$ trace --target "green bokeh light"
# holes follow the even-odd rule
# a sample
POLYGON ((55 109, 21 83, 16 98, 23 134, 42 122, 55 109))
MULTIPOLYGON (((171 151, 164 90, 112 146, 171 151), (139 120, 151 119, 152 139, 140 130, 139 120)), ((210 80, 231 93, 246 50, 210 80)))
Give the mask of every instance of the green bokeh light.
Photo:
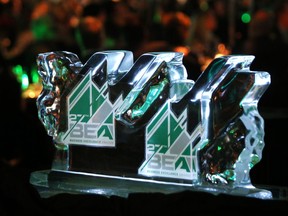
POLYGON ((246 12, 247 13, 243 13, 241 17, 241 21, 244 23, 249 23, 251 20, 251 15, 250 14, 246 12))
POLYGON ((21 65, 17 65, 13 67, 12 70, 12 71, 15 75, 18 81, 18 82, 22 83, 22 79, 23 69, 21 65))
POLYGON ((21 65, 17 65, 12 68, 12 71, 15 75, 18 81, 21 85, 22 90, 26 90, 28 88, 29 84, 29 77, 28 75, 21 65))
POLYGON ((22 76, 22 81, 21 85, 23 90, 27 89, 29 85, 29 78, 27 74, 25 73, 23 73, 22 76))
POLYGON ((33 68, 31 71, 32 84, 33 83, 38 83, 40 80, 40 76, 39 78, 38 72, 36 68, 33 68))

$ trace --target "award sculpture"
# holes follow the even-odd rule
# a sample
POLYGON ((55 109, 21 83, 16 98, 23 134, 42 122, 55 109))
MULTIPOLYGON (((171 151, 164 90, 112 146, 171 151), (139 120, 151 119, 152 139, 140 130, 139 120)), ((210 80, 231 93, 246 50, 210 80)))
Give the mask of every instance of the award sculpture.
POLYGON ((38 71, 42 79, 43 89, 37 100, 37 105, 40 119, 47 131, 48 135, 52 136, 56 151, 52 169, 45 173, 45 180, 39 181, 39 172, 32 174, 31 181, 35 186, 41 184, 53 189, 75 192, 99 193, 109 195, 127 196, 130 192, 170 192, 182 190, 202 190, 214 193, 224 193, 264 198, 271 198, 270 191, 257 188, 251 184, 249 172, 261 159, 264 146, 264 121, 257 109, 258 101, 270 84, 270 76, 268 72, 251 71, 250 66, 255 56, 247 55, 234 55, 224 56, 214 59, 197 80, 189 80, 186 69, 182 62, 183 54, 178 52, 159 52, 145 53, 134 62, 133 53, 125 50, 113 50, 94 53, 84 65, 75 53, 63 51, 40 53, 37 58, 38 71))

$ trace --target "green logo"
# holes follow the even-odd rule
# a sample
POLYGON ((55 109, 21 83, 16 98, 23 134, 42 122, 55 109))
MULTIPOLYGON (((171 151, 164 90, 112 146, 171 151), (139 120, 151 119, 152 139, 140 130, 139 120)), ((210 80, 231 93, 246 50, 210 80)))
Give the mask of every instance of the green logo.
POLYGON ((89 72, 70 94, 67 99, 68 121, 68 129, 63 137, 64 144, 73 144, 95 146, 115 147, 115 134, 114 117, 115 111, 123 101, 121 96, 113 105, 109 100, 108 95, 108 86, 107 82, 100 88, 92 81, 92 72, 89 72))
POLYGON ((194 133, 190 136, 186 129, 187 113, 186 109, 178 118, 172 113, 170 101, 168 100, 158 113, 155 116, 146 127, 146 139, 145 160, 138 171, 141 174, 147 176, 153 176, 174 178, 190 180, 197 179, 197 158, 196 151, 192 149, 192 144, 195 139, 201 135, 200 130, 196 129, 194 133))

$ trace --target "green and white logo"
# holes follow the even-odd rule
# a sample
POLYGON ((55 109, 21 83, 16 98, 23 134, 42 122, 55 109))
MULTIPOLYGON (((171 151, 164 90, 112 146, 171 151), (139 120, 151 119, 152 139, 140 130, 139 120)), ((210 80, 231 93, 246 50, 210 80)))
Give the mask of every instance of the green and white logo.
POLYGON ((114 115, 115 111, 123 101, 122 96, 118 98, 114 105, 109 101, 108 94, 108 86, 107 82, 100 88, 92 81, 92 70, 83 79, 70 94, 67 99, 68 121, 68 129, 63 137, 64 144, 88 145, 91 146, 115 147, 115 136, 114 115))
POLYGON ((187 113, 186 109, 178 118, 173 114, 169 100, 165 104, 146 127, 146 150, 145 157, 146 159, 139 169, 138 173, 147 176, 155 176, 191 180, 197 180, 197 159, 196 150, 192 148, 192 143, 200 134, 199 126, 191 136, 186 129, 187 113))

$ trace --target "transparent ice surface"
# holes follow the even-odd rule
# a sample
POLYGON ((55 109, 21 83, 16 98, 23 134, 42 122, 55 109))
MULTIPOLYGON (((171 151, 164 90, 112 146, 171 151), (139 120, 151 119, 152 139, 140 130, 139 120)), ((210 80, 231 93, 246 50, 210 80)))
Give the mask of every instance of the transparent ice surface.
POLYGON ((193 187, 203 186, 210 190, 220 190, 219 186, 230 189, 243 188, 251 188, 250 171, 261 159, 264 146, 264 121, 258 111, 258 102, 270 84, 270 75, 266 72, 249 70, 255 56, 237 55, 223 56, 213 60, 197 80, 187 80, 187 72, 182 62, 183 54, 176 52, 145 53, 134 62, 132 52, 123 50, 96 52, 84 65, 75 54, 63 51, 38 54, 37 61, 39 73, 42 77, 43 89, 37 100, 39 118, 50 136, 52 136, 57 150, 52 167, 52 171, 93 175, 107 175, 113 177, 140 179, 144 181, 154 180, 159 183, 172 183, 189 185, 193 187))

